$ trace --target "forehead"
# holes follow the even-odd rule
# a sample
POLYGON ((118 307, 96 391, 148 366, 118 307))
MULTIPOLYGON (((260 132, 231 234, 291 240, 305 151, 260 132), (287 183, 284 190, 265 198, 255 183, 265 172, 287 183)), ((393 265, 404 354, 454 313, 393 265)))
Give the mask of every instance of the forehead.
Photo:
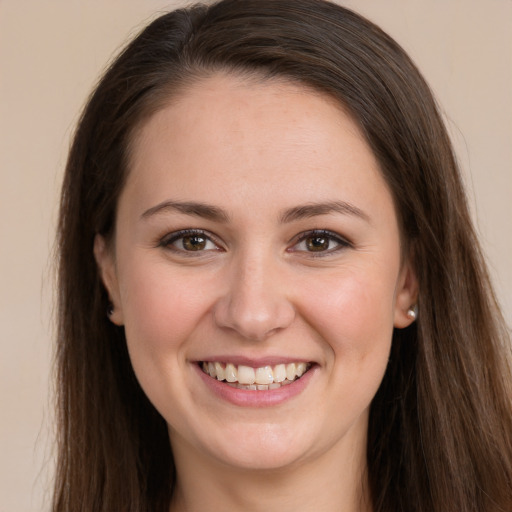
POLYGON ((185 199, 229 201, 235 207, 234 199, 238 197, 241 205, 250 203, 253 198, 286 203, 333 199, 333 195, 365 194, 367 200, 380 194, 389 194, 375 158, 357 125, 340 104, 330 97, 302 85, 283 81, 250 79, 219 74, 197 82, 171 99, 169 103, 140 126, 133 139, 127 187, 137 191, 146 203, 164 200, 170 195, 185 199))

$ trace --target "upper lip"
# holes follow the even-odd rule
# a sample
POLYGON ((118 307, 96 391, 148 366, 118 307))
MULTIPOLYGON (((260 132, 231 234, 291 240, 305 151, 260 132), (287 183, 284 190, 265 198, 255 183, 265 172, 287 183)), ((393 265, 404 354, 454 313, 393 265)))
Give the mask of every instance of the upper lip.
POLYGON ((314 363, 311 360, 299 357, 287 356, 272 356, 253 358, 244 356, 228 355, 217 355, 213 356, 206 356, 203 358, 196 361, 197 363, 202 362, 208 362, 231 363, 235 365, 242 365, 255 368, 258 368, 266 366, 274 366, 279 364, 298 363, 302 362, 307 363, 314 363))

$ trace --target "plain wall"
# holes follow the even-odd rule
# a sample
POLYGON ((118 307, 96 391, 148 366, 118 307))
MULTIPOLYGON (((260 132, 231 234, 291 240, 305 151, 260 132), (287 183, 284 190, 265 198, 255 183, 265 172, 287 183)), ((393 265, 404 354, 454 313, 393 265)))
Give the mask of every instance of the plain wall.
MULTIPOLYGON (((34 512, 48 509, 52 469, 52 422, 51 381, 54 287, 52 279, 53 247, 59 188, 70 137, 80 109, 98 76, 113 53, 159 11, 168 10, 179 2, 151 0, 0 0, 0 399, 0 512, 34 512)), ((415 60, 433 88, 444 111, 469 188, 469 199, 507 321, 512 325, 512 205, 512 0, 347 0, 341 3, 357 10, 379 24, 400 42, 415 60)))

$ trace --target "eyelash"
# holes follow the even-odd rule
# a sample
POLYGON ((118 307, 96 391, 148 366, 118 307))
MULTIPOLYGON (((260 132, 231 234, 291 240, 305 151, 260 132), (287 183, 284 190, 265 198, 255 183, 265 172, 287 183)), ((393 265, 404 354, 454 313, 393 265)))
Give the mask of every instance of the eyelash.
POLYGON ((183 255, 192 256, 196 254, 214 250, 221 251, 223 250, 220 244, 216 241, 216 238, 206 231, 198 229, 186 229, 171 233, 162 238, 158 245, 159 246, 172 251, 183 255), (202 248, 197 250, 187 250, 183 248, 174 247, 173 244, 181 239, 184 240, 187 238, 202 238, 205 240, 205 244, 212 243, 215 245, 216 249, 206 249, 202 248))
POLYGON ((316 229, 301 233, 294 239, 292 247, 287 252, 302 252, 306 253, 311 257, 325 257, 344 249, 352 247, 352 244, 346 239, 334 232, 322 229, 316 229), (315 250, 310 251, 298 249, 295 249, 298 245, 310 239, 316 239, 325 239, 329 245, 333 241, 338 245, 334 248, 325 250, 313 251, 315 250))
MULTIPOLYGON (((186 229, 168 234, 159 241, 158 246, 186 256, 197 256, 204 252, 217 251, 224 251, 223 247, 212 234, 200 229, 186 229), (190 250, 173 246, 177 241, 182 240, 182 245, 187 237, 190 238, 202 238, 206 247, 209 242, 215 245, 215 249, 208 249, 203 247, 196 250, 190 250)), ((321 229, 316 229, 304 232, 298 235, 291 241, 293 245, 286 252, 293 252, 306 253, 311 257, 321 257, 330 255, 346 248, 353 247, 349 241, 332 231, 321 229), (334 241, 338 246, 325 250, 317 250, 297 249, 296 247, 309 239, 316 239, 322 239, 329 245, 334 241)))

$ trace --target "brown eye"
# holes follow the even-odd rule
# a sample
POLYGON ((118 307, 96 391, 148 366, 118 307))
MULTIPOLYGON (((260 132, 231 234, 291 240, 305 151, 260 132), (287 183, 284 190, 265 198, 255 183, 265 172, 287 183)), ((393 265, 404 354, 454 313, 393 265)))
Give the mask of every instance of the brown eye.
POLYGON ((312 236, 305 239, 305 244, 308 251, 318 252, 319 251, 325 251, 329 250, 330 240, 328 237, 322 236, 312 236))
POLYGON ((184 250, 191 251, 200 251, 206 249, 207 241, 206 237, 199 235, 190 235, 182 237, 182 245, 184 250))
POLYGON ((199 230, 183 230, 170 234, 162 239, 159 244, 160 246, 178 253, 198 253, 221 250, 221 248, 213 241, 211 236, 199 230))
POLYGON ((351 247, 351 243, 337 234, 333 232, 325 230, 313 230, 300 234, 296 243, 288 249, 291 252, 310 253, 315 253, 319 256, 327 255, 335 253, 346 248, 351 247))

